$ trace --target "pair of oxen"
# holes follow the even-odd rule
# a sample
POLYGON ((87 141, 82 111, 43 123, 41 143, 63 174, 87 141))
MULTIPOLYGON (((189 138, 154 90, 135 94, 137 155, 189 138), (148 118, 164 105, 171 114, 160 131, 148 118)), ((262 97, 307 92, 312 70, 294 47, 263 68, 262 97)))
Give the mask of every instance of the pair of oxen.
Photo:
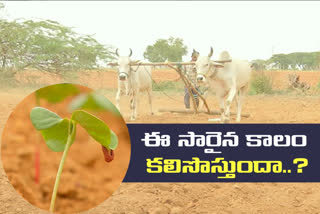
MULTIPOLYGON (((196 67, 197 75, 196 79, 198 83, 208 85, 215 93, 219 101, 221 116, 217 119, 223 123, 226 123, 230 121, 230 107, 233 100, 236 100, 237 111, 236 122, 240 122, 242 109, 243 97, 247 90, 249 81, 251 74, 251 67, 248 61, 236 59, 232 59, 228 52, 224 51, 219 55, 219 59, 216 61, 211 60, 213 53, 213 48, 211 47, 210 53, 206 56, 199 56, 194 66, 196 67)), ((132 53, 131 48, 129 56, 119 56, 117 48, 116 53, 118 57, 118 89, 116 97, 116 105, 120 111, 120 98, 122 94, 131 95, 130 107, 132 111, 131 114, 131 120, 135 120, 137 118, 139 98, 141 97, 139 95, 142 91, 147 93, 150 106, 150 111, 153 115, 152 102, 152 87, 151 66, 146 66, 132 65, 131 57, 132 53)), ((206 92, 204 98, 209 94, 206 92)))

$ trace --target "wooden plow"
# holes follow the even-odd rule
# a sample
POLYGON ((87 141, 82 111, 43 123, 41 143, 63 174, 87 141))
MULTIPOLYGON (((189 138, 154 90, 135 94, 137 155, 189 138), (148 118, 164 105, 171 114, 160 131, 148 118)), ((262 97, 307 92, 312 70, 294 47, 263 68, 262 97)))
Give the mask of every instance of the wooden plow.
MULTIPOLYGON (((177 72, 184 83, 190 95, 192 103, 193 109, 194 110, 179 110, 161 109, 158 111, 162 112, 166 111, 166 112, 187 113, 195 113, 193 114, 202 113, 213 114, 217 115, 218 113, 219 112, 210 111, 209 107, 205 99, 204 98, 193 85, 183 73, 181 69, 183 65, 195 65, 195 62, 159 62, 151 63, 136 61, 130 63, 131 66, 165 66, 169 67, 177 72), (197 106, 196 101, 193 95, 195 92, 202 101, 206 109, 206 111, 199 111, 197 106)), ((224 63, 230 62, 233 60, 226 60, 222 61, 220 60, 218 61, 214 61, 214 62, 223 64, 224 63)), ((116 66, 119 64, 115 63, 110 63, 108 65, 112 66, 116 66)))

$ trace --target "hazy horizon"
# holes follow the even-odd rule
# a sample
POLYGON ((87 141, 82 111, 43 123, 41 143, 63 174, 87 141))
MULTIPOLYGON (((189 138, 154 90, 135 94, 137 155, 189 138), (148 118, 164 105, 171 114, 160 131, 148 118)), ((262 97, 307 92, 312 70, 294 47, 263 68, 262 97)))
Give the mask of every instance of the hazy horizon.
POLYGON ((140 2, 119 2, 101 1, 97 2, 81 1, 28 1, 18 2, 2 1, 5 6, 7 18, 12 19, 20 18, 27 19, 48 19, 56 21, 66 26, 73 27, 75 32, 91 35, 101 43, 119 48, 122 55, 127 55, 131 47, 133 51, 133 58, 143 59, 143 53, 148 45, 152 45, 159 38, 167 39, 171 36, 182 38, 188 47, 188 54, 183 60, 189 60, 193 47, 202 54, 208 54, 211 45, 214 49, 214 59, 218 53, 227 49, 233 57, 251 60, 256 59, 268 59, 272 54, 283 53, 320 51, 320 29, 318 25, 320 2, 251 2, 197 2, 193 1, 183 2, 140 2))

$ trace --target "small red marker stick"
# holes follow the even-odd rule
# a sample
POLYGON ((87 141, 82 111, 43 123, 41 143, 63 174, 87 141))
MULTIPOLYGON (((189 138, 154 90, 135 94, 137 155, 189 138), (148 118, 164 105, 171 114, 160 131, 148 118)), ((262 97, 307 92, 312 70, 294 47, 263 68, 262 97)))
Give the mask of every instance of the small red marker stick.
POLYGON ((40 176, 40 149, 38 145, 35 152, 35 183, 38 184, 39 184, 40 176))
POLYGON ((111 162, 114 158, 114 152, 113 150, 109 150, 103 146, 102 145, 102 150, 104 157, 105 161, 107 162, 111 162))

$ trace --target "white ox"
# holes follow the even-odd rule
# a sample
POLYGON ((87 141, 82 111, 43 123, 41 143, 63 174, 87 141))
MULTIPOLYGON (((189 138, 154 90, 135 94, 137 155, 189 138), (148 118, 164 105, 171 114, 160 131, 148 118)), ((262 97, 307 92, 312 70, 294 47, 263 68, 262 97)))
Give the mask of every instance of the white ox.
POLYGON ((132 66, 130 58, 132 54, 132 50, 130 49, 130 56, 119 56, 117 48, 116 53, 118 57, 118 64, 119 68, 118 75, 118 90, 116 96, 116 105, 120 112, 120 97, 124 94, 123 90, 123 86, 125 86, 125 94, 131 96, 130 105, 131 111, 131 120, 136 120, 137 116, 139 97, 139 92, 147 92, 150 106, 151 114, 153 114, 152 107, 152 84, 151 71, 151 67, 139 66, 132 66))
MULTIPOLYGON (((241 112, 242 108, 243 96, 247 90, 249 81, 251 74, 251 69, 250 65, 248 61, 234 59, 230 62, 224 63, 218 63, 211 61, 211 57, 213 53, 212 47, 208 56, 199 56, 196 62, 197 76, 197 82, 209 84, 211 88, 215 91, 220 103, 221 119, 220 117, 221 122, 229 122, 230 118, 230 106, 234 98, 236 98, 237 106, 237 116, 236 121, 240 123, 241 117, 241 112), (224 102, 226 97, 226 103, 224 102)), ((220 55, 219 60, 230 60, 231 58, 227 51, 223 51, 220 55)))

